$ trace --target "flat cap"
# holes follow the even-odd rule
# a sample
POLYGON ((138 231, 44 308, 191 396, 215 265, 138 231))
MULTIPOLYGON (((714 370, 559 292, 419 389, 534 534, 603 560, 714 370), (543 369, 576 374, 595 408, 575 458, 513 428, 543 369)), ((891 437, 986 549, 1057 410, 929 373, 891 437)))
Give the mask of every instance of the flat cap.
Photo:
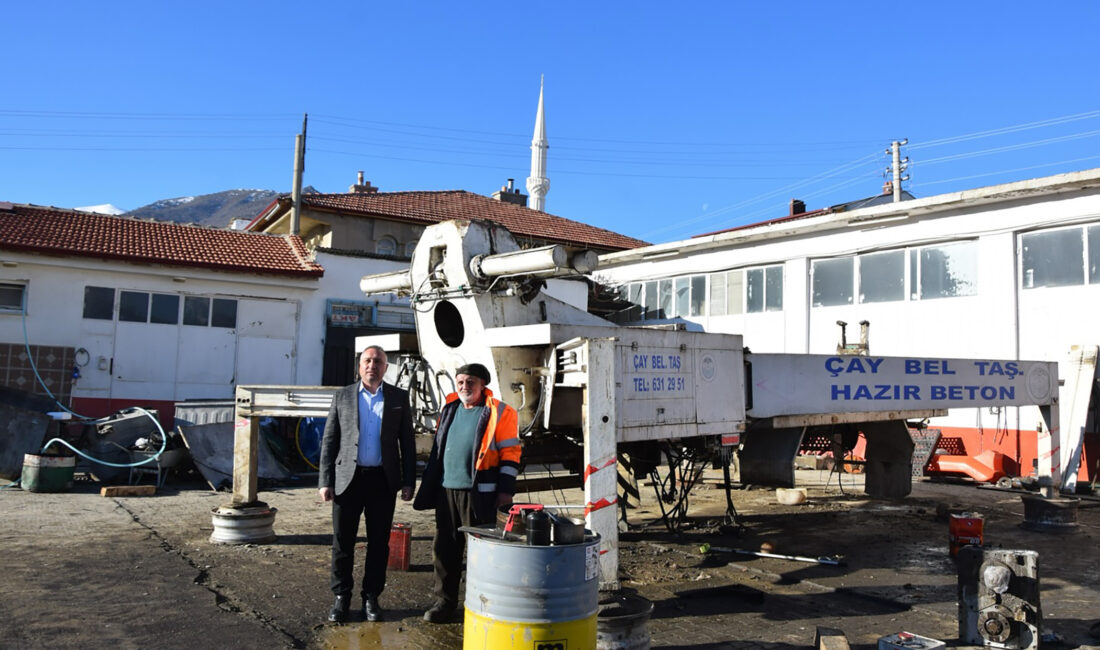
POLYGON ((459 367, 456 372, 456 377, 463 374, 480 378, 487 384, 490 382, 490 375, 489 371, 484 365, 477 363, 470 363, 459 367))

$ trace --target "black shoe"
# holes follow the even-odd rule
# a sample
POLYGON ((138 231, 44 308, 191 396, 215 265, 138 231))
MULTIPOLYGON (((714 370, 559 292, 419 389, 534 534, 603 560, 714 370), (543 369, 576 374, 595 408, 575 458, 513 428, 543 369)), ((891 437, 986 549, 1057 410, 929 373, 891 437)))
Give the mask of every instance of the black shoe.
POLYGON ((426 611, 423 617, 425 621, 438 624, 450 622, 455 612, 455 607, 443 601, 438 601, 430 609, 426 611))
POLYGON ((363 619, 370 622, 377 622, 382 620, 383 611, 375 597, 366 597, 363 601, 363 606, 361 612, 363 619))
POLYGON ((334 602, 327 619, 329 622, 344 623, 347 619, 351 599, 350 595, 336 595, 334 602))

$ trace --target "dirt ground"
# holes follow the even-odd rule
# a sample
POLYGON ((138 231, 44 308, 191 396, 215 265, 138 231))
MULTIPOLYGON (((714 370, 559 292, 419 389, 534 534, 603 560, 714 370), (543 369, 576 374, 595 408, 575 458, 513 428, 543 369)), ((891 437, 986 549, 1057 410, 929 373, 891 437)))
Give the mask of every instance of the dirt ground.
MULTIPOLYGON (((653 647, 704 650, 728 648, 810 648, 817 625, 841 629, 855 649, 871 650, 880 636, 905 630, 959 646, 955 567, 947 552, 946 512, 964 510, 983 513, 987 547, 1038 550, 1044 626, 1051 635, 1044 647, 1071 648, 1100 644, 1089 632, 1100 618, 1100 501, 1082 500, 1076 530, 1060 534, 1024 530, 1020 494, 960 484, 919 481, 905 500, 873 500, 863 496, 858 475, 846 475, 840 492, 835 475, 809 470, 797 472, 799 484, 808 488, 809 500, 798 506, 778 506, 773 489, 734 491, 741 527, 728 525, 720 472, 710 470, 692 495, 687 526, 675 535, 663 527, 652 488, 642 484, 642 506, 630 512, 631 530, 622 535, 620 576, 623 588, 651 600, 656 607, 648 624, 653 647), (801 562, 698 548, 705 542, 717 547, 756 550, 767 541, 775 553, 813 557, 843 555, 843 566, 801 562)), ((311 483, 260 491, 260 498, 278 509, 274 526, 279 539, 268 545, 217 545, 209 542, 212 509, 229 502, 229 494, 211 492, 205 484, 171 481, 153 497, 103 498, 96 483, 79 480, 72 491, 59 494, 30 493, 14 488, 0 489, 0 648, 389 648, 444 649, 461 647, 462 624, 430 625, 420 618, 431 602, 431 516, 399 502, 396 519, 413 525, 411 566, 408 572, 391 571, 381 602, 388 611, 385 623, 322 624, 332 599, 327 583, 331 534, 330 506, 320 503, 311 483)), ((517 499, 549 503, 581 503, 580 491, 518 495, 517 499)))

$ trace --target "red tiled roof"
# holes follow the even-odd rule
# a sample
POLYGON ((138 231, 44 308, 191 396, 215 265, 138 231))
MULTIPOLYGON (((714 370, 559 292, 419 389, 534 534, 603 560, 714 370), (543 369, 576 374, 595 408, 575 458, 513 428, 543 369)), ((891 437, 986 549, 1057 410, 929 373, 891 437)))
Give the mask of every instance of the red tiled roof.
POLYGON ((461 190, 446 191, 426 191, 329 194, 302 194, 303 206, 315 210, 391 218, 415 223, 432 224, 452 219, 471 220, 487 220, 501 224, 516 236, 598 248, 608 250, 620 250, 646 246, 647 242, 565 218, 461 190))
POLYGON ((166 265, 220 269, 265 274, 317 277, 323 276, 323 267, 311 261, 309 253, 299 237, 269 235, 243 231, 222 230, 164 222, 156 222, 37 206, 0 203, 0 249, 79 257, 89 257, 166 265))

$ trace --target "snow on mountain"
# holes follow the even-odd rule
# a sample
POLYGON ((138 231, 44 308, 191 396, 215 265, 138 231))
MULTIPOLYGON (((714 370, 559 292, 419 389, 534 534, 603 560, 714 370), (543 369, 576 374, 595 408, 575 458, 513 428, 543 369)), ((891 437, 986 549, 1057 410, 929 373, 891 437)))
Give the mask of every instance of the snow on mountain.
POLYGON ((73 208, 74 210, 99 214, 112 215, 120 215, 127 212, 109 203, 107 204, 79 207, 73 208))

